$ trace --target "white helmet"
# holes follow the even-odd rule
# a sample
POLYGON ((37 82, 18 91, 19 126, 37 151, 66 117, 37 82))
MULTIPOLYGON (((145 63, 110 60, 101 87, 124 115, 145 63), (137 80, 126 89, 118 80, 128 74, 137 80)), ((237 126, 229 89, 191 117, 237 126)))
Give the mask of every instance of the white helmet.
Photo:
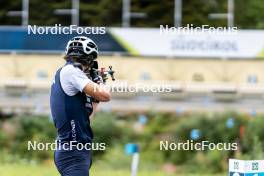
POLYGON ((98 48, 94 41, 87 37, 83 36, 77 36, 73 38, 67 43, 67 45, 65 50, 65 54, 69 56, 91 56, 89 55, 93 56, 93 59, 96 59, 98 54, 98 48))

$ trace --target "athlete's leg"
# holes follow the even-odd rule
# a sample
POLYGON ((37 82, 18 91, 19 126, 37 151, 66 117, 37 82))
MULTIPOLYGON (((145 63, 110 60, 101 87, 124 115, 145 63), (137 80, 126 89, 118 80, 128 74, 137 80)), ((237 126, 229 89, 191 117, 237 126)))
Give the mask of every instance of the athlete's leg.
POLYGON ((72 166, 64 169, 62 175, 63 176, 89 176, 89 165, 87 164, 81 164, 77 163, 72 166))
POLYGON ((55 154, 54 161, 55 159, 55 164, 58 170, 62 176, 89 176, 89 170, 91 163, 91 156, 89 151, 80 151, 76 150, 70 151, 63 151, 59 150, 61 151, 56 151, 55 154))

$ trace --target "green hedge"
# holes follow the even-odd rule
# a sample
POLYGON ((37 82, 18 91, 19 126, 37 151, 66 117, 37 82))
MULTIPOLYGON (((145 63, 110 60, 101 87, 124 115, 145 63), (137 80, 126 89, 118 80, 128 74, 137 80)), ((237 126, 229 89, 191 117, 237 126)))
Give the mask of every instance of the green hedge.
MULTIPOLYGON (((111 150, 114 156, 118 149, 120 155, 124 155, 124 144, 128 142, 134 142, 139 144, 143 161, 147 163, 151 163, 162 166, 163 163, 171 163, 194 172, 202 171, 211 172, 221 172, 226 171, 228 158, 260 159, 264 158, 263 145, 264 147, 264 115, 251 116, 247 114, 243 114, 231 112, 223 113, 195 113, 191 114, 157 113, 152 112, 145 114, 148 120, 144 126, 139 124, 138 119, 139 114, 98 113, 95 118, 92 124, 95 137, 93 142, 105 142, 108 149, 104 152, 94 152, 95 159, 99 158, 104 159, 104 156, 107 152, 106 159, 111 157, 111 150), (215 143, 222 142, 229 143, 237 142, 239 145, 239 151, 220 151, 216 150, 212 151, 207 150, 203 151, 159 151, 159 140, 168 140, 172 142, 183 142, 191 139, 190 134, 193 129, 199 130, 200 137, 193 142, 199 142, 206 140, 215 143), (232 120, 231 127, 226 123, 231 119, 232 120), (136 126, 141 126, 141 130, 135 130, 136 126)), ((37 161, 43 161, 52 159, 53 151, 27 151, 27 141, 30 140, 42 142, 54 142, 56 135, 56 131, 51 120, 46 117, 15 117, 0 121, 0 150, 4 157, 0 158, 4 162, 10 162, 17 161, 18 158, 37 161)), ((115 161, 112 161, 113 166, 115 161)))

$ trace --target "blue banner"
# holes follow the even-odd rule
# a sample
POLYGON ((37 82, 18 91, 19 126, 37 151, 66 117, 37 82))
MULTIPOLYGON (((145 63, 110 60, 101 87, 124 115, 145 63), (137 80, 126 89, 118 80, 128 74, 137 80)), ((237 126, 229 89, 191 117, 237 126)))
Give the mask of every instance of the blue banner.
MULTIPOLYGON (((9 52, 13 51, 20 52, 48 53, 60 53, 64 52, 67 43, 72 37, 77 36, 81 36, 76 32, 69 34, 51 34, 50 31, 47 35, 46 33, 42 34, 36 33, 38 34, 28 34, 28 29, 24 27, 25 28, 19 27, 0 27, 0 52, 9 52)), ((119 52, 127 52, 113 37, 106 29, 106 33, 102 34, 88 34, 82 35, 88 37, 95 41, 97 44, 100 52, 114 53, 119 52)))

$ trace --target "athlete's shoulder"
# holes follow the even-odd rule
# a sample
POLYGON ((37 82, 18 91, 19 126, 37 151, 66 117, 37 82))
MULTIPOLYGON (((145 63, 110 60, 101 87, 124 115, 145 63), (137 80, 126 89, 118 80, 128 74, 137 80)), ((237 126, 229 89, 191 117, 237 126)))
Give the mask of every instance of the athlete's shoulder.
POLYGON ((63 68, 62 66, 62 71, 63 71, 66 72, 64 71, 69 72, 77 72, 78 70, 81 71, 81 70, 75 67, 71 64, 69 64, 65 65, 63 68))
POLYGON ((62 66, 61 75, 64 75, 69 76, 74 75, 80 75, 84 74, 82 70, 81 70, 77 67, 76 67, 71 64, 67 64, 69 65, 65 65, 63 68, 62 66))

